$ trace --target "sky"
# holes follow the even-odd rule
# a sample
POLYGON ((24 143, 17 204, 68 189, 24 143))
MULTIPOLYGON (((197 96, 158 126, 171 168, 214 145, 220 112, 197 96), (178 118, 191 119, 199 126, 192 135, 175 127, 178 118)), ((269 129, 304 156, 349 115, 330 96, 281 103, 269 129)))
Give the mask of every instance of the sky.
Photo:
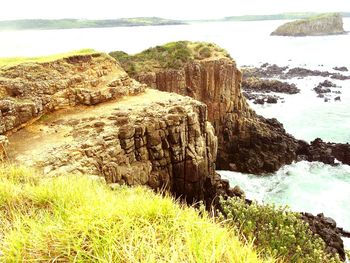
POLYGON ((75 18, 96 19, 149 16, 155 16, 174 19, 194 19, 217 18, 228 16, 254 14, 271 14, 283 12, 302 12, 306 11, 319 12, 330 12, 345 11, 350 12, 350 0, 177 0, 173 1, 159 0, 58 0, 5 0, 1 2, 0 20, 40 18, 48 18, 52 19, 65 18, 75 18))

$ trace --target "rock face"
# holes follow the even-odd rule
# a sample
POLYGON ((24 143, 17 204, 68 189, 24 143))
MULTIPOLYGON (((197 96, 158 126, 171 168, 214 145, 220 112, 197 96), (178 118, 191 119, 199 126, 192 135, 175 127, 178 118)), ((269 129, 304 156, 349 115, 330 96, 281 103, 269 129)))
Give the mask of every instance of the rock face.
POLYGON ((79 105, 93 105, 127 95, 140 93, 145 87, 131 79, 116 63, 113 59, 105 55, 99 53, 91 55, 82 55, 67 58, 48 63, 40 63, 23 64, 4 70, 0 70, 0 92, 1 96, 0 105, 0 134, 6 133, 22 126, 46 113, 65 107, 79 105))
POLYGON ((271 35, 284 36, 313 36, 324 35, 341 34, 345 33, 343 26, 342 16, 339 14, 325 14, 323 15, 317 16, 284 24, 277 28, 271 35))
POLYGON ((208 117, 215 129, 218 139, 218 154, 217 165, 218 169, 231 170, 256 174, 277 171, 283 164, 288 164, 295 160, 298 143, 294 138, 287 134, 280 123, 276 120, 267 120, 257 115, 248 105, 241 92, 241 73, 234 62, 228 58, 219 58, 188 62, 181 70, 167 69, 144 73, 133 76, 139 81, 159 90, 178 93, 186 96, 190 96, 205 103, 208 107, 208 117))
POLYGON ((217 194, 234 195, 234 191, 229 189, 229 182, 222 180, 215 172, 215 163, 217 152, 217 139, 213 127, 208 121, 206 105, 191 98, 150 89, 130 78, 113 59, 105 55, 98 54, 70 58, 43 64, 26 64, 1 71, 1 91, 3 95, 0 100, 2 118, 0 119, 1 133, 8 135, 9 147, 5 148, 7 140, 6 136, 1 137, 1 158, 42 169, 44 173, 52 175, 63 173, 79 173, 103 176, 108 183, 116 183, 130 185, 147 185, 154 189, 171 191, 177 196, 185 197, 188 202, 203 200, 210 204, 217 194))

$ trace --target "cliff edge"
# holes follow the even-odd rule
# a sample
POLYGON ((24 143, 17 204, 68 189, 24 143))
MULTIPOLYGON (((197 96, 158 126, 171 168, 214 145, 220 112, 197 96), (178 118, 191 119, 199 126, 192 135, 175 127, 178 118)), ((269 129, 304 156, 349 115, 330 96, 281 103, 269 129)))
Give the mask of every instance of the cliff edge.
POLYGON ((334 13, 330 14, 325 14, 311 17, 306 19, 298 20, 284 24, 277 28, 271 35, 284 36, 316 36, 323 35, 344 34, 345 32, 343 26, 342 16, 338 13, 334 13))
POLYGON ((104 177, 108 183, 114 183, 130 185, 147 185, 154 189, 166 189, 178 196, 186 197, 187 201, 204 200, 209 203, 219 194, 232 195, 228 182, 221 180, 219 175, 215 173, 215 164, 217 149, 217 139, 212 126, 207 119, 207 106, 191 98, 150 89, 129 77, 114 59, 104 54, 97 54, 74 56, 44 63, 27 63, 1 70, 0 75, 0 108, 1 116, 0 120, 2 147, 2 156, 13 162, 39 168, 46 174, 50 175, 72 173, 96 175, 104 177))

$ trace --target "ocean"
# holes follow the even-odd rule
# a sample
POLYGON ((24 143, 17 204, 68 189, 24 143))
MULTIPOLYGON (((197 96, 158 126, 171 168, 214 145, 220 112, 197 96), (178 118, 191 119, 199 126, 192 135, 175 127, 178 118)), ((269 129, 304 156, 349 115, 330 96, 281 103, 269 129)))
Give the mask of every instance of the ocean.
MULTIPOLYGON (((85 48, 93 48, 100 51, 110 52, 116 50, 122 50, 129 53, 139 52, 149 47, 179 40, 204 41, 214 42, 228 50, 239 66, 258 66, 266 62, 280 66, 301 67, 333 72, 334 66, 345 66, 350 69, 350 34, 342 35, 311 37, 281 37, 269 35, 275 28, 286 21, 255 21, 251 22, 231 22, 201 23, 173 26, 129 27, 90 29, 47 30, 0 32, 0 57, 27 56, 39 56, 85 48)), ((327 216, 333 217, 341 227, 350 230, 350 166, 342 165, 334 167, 318 163, 298 162, 284 167, 275 173, 259 176, 223 171, 219 171, 221 175, 229 180, 232 186, 238 184, 246 193, 248 198, 255 199, 261 202, 288 205, 292 210, 311 212, 315 214, 323 212, 327 216)), ((296 84, 302 93, 295 95, 282 95, 286 102, 269 105, 257 105, 250 103, 257 113, 269 118, 274 117, 284 124, 286 130, 297 138, 309 141, 319 137, 326 141, 340 142, 345 143, 350 142, 350 80, 342 81, 331 80, 340 87, 341 101, 324 102, 323 99, 317 98, 312 88, 325 79, 320 77, 309 77, 301 79, 292 79, 287 81, 296 84)), ((344 29, 350 32, 350 18, 344 18, 344 29)), ((346 246, 350 249, 350 240, 345 240, 346 246)))

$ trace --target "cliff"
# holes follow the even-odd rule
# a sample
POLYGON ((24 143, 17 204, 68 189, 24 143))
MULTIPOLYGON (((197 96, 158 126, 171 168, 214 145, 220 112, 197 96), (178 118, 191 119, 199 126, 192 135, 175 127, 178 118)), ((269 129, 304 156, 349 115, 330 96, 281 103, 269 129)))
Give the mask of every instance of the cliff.
POLYGON ((177 93, 183 95, 192 97, 205 103, 208 108, 208 119, 214 126, 218 140, 218 151, 217 168, 257 174, 267 172, 277 171, 282 165, 291 163, 297 156, 298 141, 285 132, 281 124, 276 120, 267 120, 258 115, 250 108, 241 92, 241 83, 242 75, 235 63, 222 49, 213 44, 178 42, 148 50, 134 56, 129 56, 116 52, 111 54, 121 61, 123 67, 137 80, 159 90, 177 93), (172 54, 188 54, 187 58, 181 60, 173 59, 164 64, 162 55, 169 46, 173 48, 167 51, 172 54), (202 49, 206 49, 206 57, 200 55, 202 49), (182 63, 180 68, 171 66, 176 63, 182 63))
POLYGON ((341 34, 345 33, 343 26, 342 15, 334 12, 333 14, 326 14, 315 16, 305 19, 295 21, 284 24, 277 28, 271 35, 286 36, 313 36, 324 35, 341 34))
POLYGON ((0 105, 1 117, 0 121, 1 133, 8 136, 9 145, 5 148, 7 139, 3 136, 2 141, 3 157, 17 163, 40 168, 46 174, 79 173, 104 176, 107 182, 131 185, 147 185, 154 189, 168 189, 177 196, 185 196, 189 202, 196 200, 205 200, 211 202, 216 195, 221 194, 234 195, 226 181, 222 181, 215 171, 215 164, 217 149, 217 140, 212 126, 207 119, 207 106, 188 97, 152 90, 130 78, 114 59, 104 54, 87 55, 70 57, 51 62, 23 64, 2 70, 0 74, 0 86, 1 94, 0 105))

